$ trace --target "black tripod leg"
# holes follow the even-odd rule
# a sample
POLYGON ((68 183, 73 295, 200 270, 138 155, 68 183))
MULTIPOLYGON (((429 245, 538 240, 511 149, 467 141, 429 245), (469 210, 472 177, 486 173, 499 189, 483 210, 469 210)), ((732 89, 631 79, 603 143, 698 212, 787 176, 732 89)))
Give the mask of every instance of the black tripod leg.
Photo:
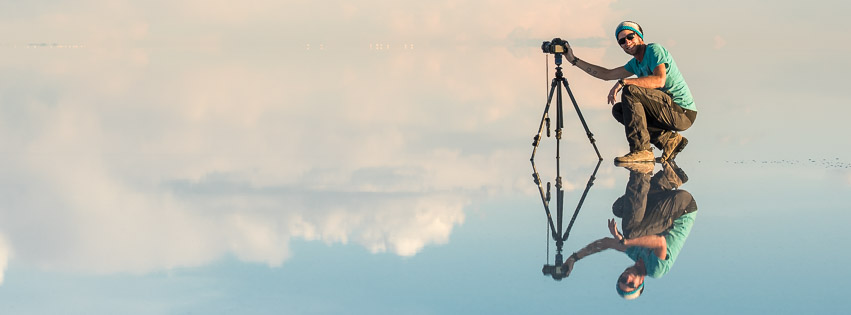
POLYGON ((547 127, 547 133, 549 137, 549 131, 548 114, 549 110, 556 87, 558 83, 558 79, 553 79, 551 84, 551 88, 548 96, 547 101, 538 130, 536 135, 533 139, 533 149, 530 161, 534 161, 535 154, 538 146, 540 142, 543 128, 546 121, 547 127))
POLYGON ((558 240, 560 237, 560 235, 556 234, 556 230, 553 221, 551 213, 549 207, 549 182, 547 185, 547 191, 546 195, 545 195, 542 183, 540 177, 533 161, 532 160, 533 175, 534 181, 538 188, 539 192, 547 217, 549 226, 553 234, 552 233, 553 240, 558 240))
MULTIPOLYGON (((559 239, 558 241, 561 241, 563 244, 563 239, 561 237, 563 234, 562 233, 563 213, 563 209, 564 189, 557 189, 557 224, 559 239)), ((557 249, 561 249, 561 244, 557 243, 557 249)))
POLYGON ((563 110, 562 93, 561 88, 564 81, 563 79, 556 79, 557 83, 556 90, 557 88, 556 103, 557 110, 556 135, 556 176, 557 200, 557 233, 558 237, 556 244, 557 254, 561 254, 563 242, 562 240, 563 206, 564 193, 560 169, 560 143, 563 125, 563 110))
POLYGON ((588 193, 596 178, 596 174, 603 160, 599 160, 597 164, 586 185, 586 187, 578 203, 574 213, 562 239, 565 242, 569 236, 570 232, 575 221, 581 208, 588 193))
POLYGON ((557 110, 556 135, 557 139, 561 139, 561 131, 563 127, 563 111, 562 85, 565 82, 563 78, 560 80, 556 79, 558 82, 557 87, 556 104, 557 110))
POLYGON ((596 145, 596 141, 593 137, 593 135, 589 129, 586 122, 576 101, 574 97, 567 81, 565 78, 562 78, 563 83, 567 91, 580 120, 593 147, 600 161, 603 159, 596 145))

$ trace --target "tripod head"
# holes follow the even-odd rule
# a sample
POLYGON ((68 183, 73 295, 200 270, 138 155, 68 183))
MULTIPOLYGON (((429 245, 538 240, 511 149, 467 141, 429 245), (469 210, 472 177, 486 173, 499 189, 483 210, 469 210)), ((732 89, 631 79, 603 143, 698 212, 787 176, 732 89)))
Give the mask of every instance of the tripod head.
MULTIPOLYGON (((560 66, 562 63, 563 55, 561 54, 555 54, 554 59, 554 61, 556 66, 560 66)), ((556 68, 559 70, 562 68, 558 67, 556 68)))

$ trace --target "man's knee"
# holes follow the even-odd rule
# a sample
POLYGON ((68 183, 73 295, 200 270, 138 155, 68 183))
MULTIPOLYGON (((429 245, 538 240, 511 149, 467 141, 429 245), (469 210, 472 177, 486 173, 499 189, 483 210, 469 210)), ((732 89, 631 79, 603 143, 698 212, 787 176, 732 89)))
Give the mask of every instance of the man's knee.
POLYGON ((615 118, 617 118, 622 117, 623 113, 623 104, 622 102, 618 102, 612 106, 612 113, 615 118))
POLYGON ((612 114, 613 116, 618 122, 623 123, 623 119, 624 114, 623 103, 619 102, 612 106, 612 114))
MULTIPOLYGON (((694 198, 688 191, 682 190, 677 190, 673 198, 676 204, 681 205, 684 207, 689 204, 693 202, 694 198)), ((677 174, 683 184, 688 181, 688 177, 686 175, 684 178, 678 174, 677 174)))
POLYGON ((623 87, 622 96, 624 97, 631 96, 640 94, 642 88, 634 85, 627 85, 623 87))
POLYGON ((623 88, 621 95, 621 101, 624 105, 630 109, 634 108, 637 103, 641 103, 640 98, 641 95, 645 94, 642 88, 632 85, 628 85, 623 88))

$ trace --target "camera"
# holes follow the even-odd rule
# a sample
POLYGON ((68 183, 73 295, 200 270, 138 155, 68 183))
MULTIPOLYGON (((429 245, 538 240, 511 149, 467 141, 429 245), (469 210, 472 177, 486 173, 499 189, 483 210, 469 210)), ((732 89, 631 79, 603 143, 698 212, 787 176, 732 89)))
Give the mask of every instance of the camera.
POLYGON ((543 53, 558 54, 564 54, 567 50, 568 42, 559 38, 555 38, 550 41, 543 41, 541 48, 543 53))
POLYGON ((560 281, 563 279, 568 277, 570 273, 569 267, 559 264, 561 265, 544 265, 542 269, 543 276, 551 276, 555 280, 560 281))

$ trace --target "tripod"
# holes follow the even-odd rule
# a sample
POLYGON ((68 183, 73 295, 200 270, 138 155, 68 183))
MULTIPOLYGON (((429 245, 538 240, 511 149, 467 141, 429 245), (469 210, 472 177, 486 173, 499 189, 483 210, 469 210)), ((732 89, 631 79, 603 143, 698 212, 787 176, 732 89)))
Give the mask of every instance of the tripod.
POLYGON ((534 181, 538 187, 541 199, 547 216, 549 227, 552 232, 552 238, 556 243, 557 251, 555 265, 544 265, 542 270, 545 275, 550 275, 557 280, 561 280, 570 273, 563 265, 562 249, 564 243, 567 239, 580 209, 595 178, 597 172, 603 159, 597 147, 594 139, 580 110, 567 81, 563 75, 561 66, 564 49, 558 49, 560 46, 550 46, 554 43, 558 45, 565 43, 559 39, 554 39, 552 43, 544 42, 543 51, 555 54, 556 72, 549 91, 547 101, 537 134, 534 138, 532 155, 530 159, 534 173, 534 181), (563 121, 562 87, 566 89, 576 112, 596 153, 599 160, 588 182, 565 233, 562 232, 564 192, 560 170, 560 142, 562 134, 563 121), (554 94, 556 98, 556 166, 557 212, 556 216, 557 226, 554 222, 549 206, 550 196, 550 183, 547 181, 547 189, 545 194, 534 160, 537 149, 541 139, 543 129, 545 124, 547 137, 551 136, 549 111, 554 94), (550 47, 557 49, 560 53, 556 53, 550 47))
MULTIPOLYGON (((571 219, 565 231, 563 233, 563 207, 564 193, 560 181, 560 175, 557 181, 557 197, 556 222, 554 225, 552 213, 549 208, 550 194, 550 182, 547 183, 547 189, 545 195, 541 181, 534 163, 532 161, 533 175, 534 181, 538 188, 539 192, 547 217, 549 230, 551 231, 551 236, 556 245, 556 253, 554 265, 545 264, 542 269, 543 275, 550 275, 556 280, 560 280, 566 277, 570 273, 563 265, 564 261, 562 253, 564 243, 568 238, 579 212, 590 189, 593 184, 597 172, 602 162, 602 158, 597 163, 595 168, 588 181, 571 219)), ((549 244, 548 247, 548 258, 549 260, 549 244)))
MULTIPOLYGON (((550 137, 550 126, 549 109, 555 92, 556 98, 556 108, 557 112, 556 123, 556 130, 557 148, 556 155, 557 165, 560 158, 560 142, 562 134, 563 122, 562 85, 566 89, 576 112, 599 159, 602 160, 601 155, 596 145, 596 141, 588 127, 573 95, 567 80, 563 76, 561 64, 563 55, 557 52, 555 55, 556 72, 551 84, 546 105, 538 131, 533 141, 533 152, 530 160, 534 161, 535 154, 541 139, 542 130, 546 123, 546 129, 547 137, 550 137)), ((559 180, 556 185, 561 185, 559 180)))

